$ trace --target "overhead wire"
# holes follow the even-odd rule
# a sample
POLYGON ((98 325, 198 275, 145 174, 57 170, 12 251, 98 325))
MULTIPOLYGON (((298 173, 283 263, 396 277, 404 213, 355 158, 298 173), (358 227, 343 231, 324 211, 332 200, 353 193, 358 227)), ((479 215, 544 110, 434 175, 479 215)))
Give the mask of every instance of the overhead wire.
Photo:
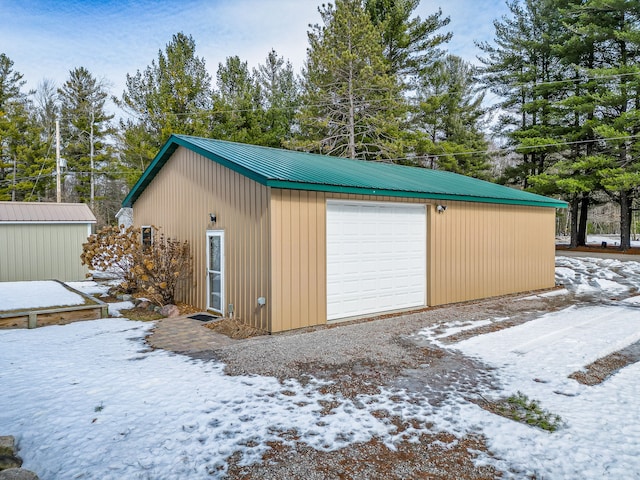
MULTIPOLYGON (((535 145, 522 145, 505 148, 497 148, 462 152, 434 153, 385 159, 387 161, 415 160, 421 158, 434 158, 469 155, 483 155, 487 154, 500 155, 511 153, 518 151, 591 143, 603 141, 611 141, 631 139, 640 137, 640 134, 620 137, 611 137, 570 141, 564 141, 535 145)), ((603 75, 542 82, 530 82, 516 83, 512 87, 520 87, 525 86, 532 87, 580 81, 603 80, 640 75, 640 72, 629 72, 619 74, 603 75)), ((162 112, 157 116, 170 115, 178 117, 189 116, 200 116, 230 113, 241 113, 259 110, 253 107, 251 108, 203 109, 188 112, 175 113, 169 112, 162 112)), ((31 180, 36 179, 36 184, 31 191, 32 196, 44 169, 44 162, 37 177, 21 177, 9 180, 5 179, 0 182, 9 184, 14 181, 31 180)), ((319 108, 335 105, 335 102, 324 102, 313 104, 305 104, 304 107, 319 108)), ((405 97, 404 100, 410 104, 418 104, 424 100, 416 97, 405 97)), ((276 110, 296 110, 300 106, 292 105, 290 106, 269 107, 276 110)), ((388 97, 387 98, 368 99, 365 103, 380 103, 389 101, 388 97)), ((129 116, 139 120, 143 119, 145 115, 128 112, 129 116)), ((71 120, 77 117, 59 116, 60 120, 71 120)), ((109 171, 110 174, 127 173, 124 171, 109 171)), ((75 171, 76 174, 90 174, 86 171, 75 171)), ((486 91, 495 98, 500 97, 490 91, 486 91)), ((450 93, 444 91, 445 95, 450 93)))
MULTIPOLYGON (((553 143, 530 145, 519 145, 507 148, 499 148, 462 152, 455 152, 439 154, 426 154, 421 156, 428 157, 438 157, 457 156, 475 154, 491 154, 512 153, 517 151, 538 149, 539 148, 548 148, 560 146, 567 146, 591 143, 596 143, 602 141, 611 141, 632 139, 636 138, 640 138, 640 134, 636 134, 632 135, 615 137, 605 137, 590 139, 571 141, 561 141, 553 143)), ((393 160, 404 160, 416 157, 408 157, 406 158, 390 159, 393 160)))
MULTIPOLYGON (((552 143, 533 145, 523 145, 506 148, 499 148, 480 150, 461 152, 454 152, 438 154, 433 154, 429 153, 420 155, 390 158, 385 158, 384 162, 396 162, 406 160, 431 159, 435 159, 443 157, 489 154, 494 155, 502 155, 524 150, 530 150, 534 149, 576 145, 605 141, 612 141, 627 140, 636 138, 640 138, 640 133, 634 135, 614 137, 604 137, 600 138, 571 141, 564 141, 552 143)), ((125 170, 116 169, 101 172, 94 170, 93 174, 104 175, 110 175, 131 173, 131 170, 125 170)), ((38 176, 20 177, 15 178, 15 181, 40 180, 40 173, 38 176)), ((91 170, 75 170, 67 172, 79 175, 89 175, 91 170)), ((13 177, 0 180, 0 184, 10 185, 14 181, 13 177)))
MULTIPOLYGON (((535 87, 545 85, 550 85, 564 83, 571 83, 595 80, 604 80, 624 77, 627 76, 640 76, 640 71, 626 73, 585 77, 539 82, 528 82, 514 83, 509 87, 535 87)), ((259 107, 251 107, 249 108, 225 108, 221 109, 215 108, 201 109, 178 113, 174 112, 160 112, 155 114, 159 116, 168 115, 178 117, 208 115, 230 113, 241 113, 253 111, 259 109, 259 107)), ((128 117, 132 117, 140 120, 151 114, 150 112, 143 114, 139 112, 132 112, 131 109, 126 108, 122 110, 128 113, 128 117)), ((335 105, 335 102, 322 102, 313 104, 305 104, 304 107, 319 108, 335 105)), ((296 110, 298 106, 272 106, 268 108, 276 110, 296 110)), ((364 103, 380 103, 389 101, 389 98, 380 98, 376 99, 369 99, 364 103)), ((416 97, 405 97, 404 100, 410 103, 419 103, 424 100, 416 97)), ((65 116, 58 116, 62 120, 72 120, 77 117, 65 116)), ((436 95, 457 95, 457 93, 449 92, 443 92, 436 95)), ((495 98, 500 96, 489 91, 495 98)), ((389 92, 393 90, 388 89, 389 92)))
POLYGON ((513 88, 520 87, 534 87, 546 85, 552 85, 566 83, 571 83, 598 80, 604 80, 620 78, 628 76, 640 76, 640 71, 635 72, 631 72, 606 75, 584 76, 579 76, 574 78, 570 78, 557 80, 542 81, 540 82, 536 81, 518 82, 504 86, 513 88))

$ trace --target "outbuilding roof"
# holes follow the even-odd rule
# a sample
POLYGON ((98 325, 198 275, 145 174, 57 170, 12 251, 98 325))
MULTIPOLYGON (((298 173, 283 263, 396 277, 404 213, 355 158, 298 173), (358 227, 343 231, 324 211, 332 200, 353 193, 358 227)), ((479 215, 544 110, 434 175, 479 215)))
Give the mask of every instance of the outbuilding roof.
POLYGON ((131 207, 147 186, 179 146, 189 149, 240 174, 268 187, 288 189, 389 196, 521 205, 557 208, 567 208, 566 202, 499 185, 450 172, 385 163, 349 159, 289 150, 279 149, 183 135, 172 135, 122 203, 124 207, 131 207))
POLYGON ((34 202, 10 202, 2 201, 0 204, 0 223, 96 223, 96 219, 87 204, 78 203, 56 203, 34 202))

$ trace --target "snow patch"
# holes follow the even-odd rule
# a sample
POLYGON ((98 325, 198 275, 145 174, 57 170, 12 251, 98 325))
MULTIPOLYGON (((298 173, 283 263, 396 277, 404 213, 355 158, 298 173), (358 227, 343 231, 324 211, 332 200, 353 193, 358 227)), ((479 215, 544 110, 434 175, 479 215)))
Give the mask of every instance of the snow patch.
POLYGON ((567 289, 563 288, 562 289, 558 289, 539 294, 525 297, 516 300, 532 300, 544 298, 550 298, 558 296, 562 296, 568 294, 569 292, 567 289))
POLYGON ((121 302, 108 303, 108 312, 110 316, 115 317, 122 317, 121 310, 130 309, 135 307, 134 303, 130 301, 123 301, 121 302))
POLYGON ((595 279, 594 282, 599 289, 609 291, 613 293, 620 292, 628 290, 628 287, 625 286, 613 281, 605 279, 595 279))
POLYGON ((21 310, 51 307, 81 305, 85 303, 85 299, 80 295, 69 290, 59 283, 54 281, 19 281, 17 282, 0 282, 0 311, 7 310, 21 310))
POLYGON ((436 345, 441 346, 445 345, 440 340, 454 335, 458 333, 471 330, 507 320, 511 317, 497 317, 492 319, 457 321, 449 322, 444 325, 436 325, 430 326, 419 331, 417 334, 424 337, 428 340, 436 345))
POLYGON ((94 296, 99 298, 100 296, 107 295, 109 289, 111 285, 108 283, 98 283, 94 281, 89 280, 85 281, 71 282, 66 282, 67 285, 74 289, 82 292, 86 294, 94 296))
POLYGON ((569 378, 569 374, 600 358, 640 340, 640 316, 636 310, 625 307, 596 306, 581 308, 572 307, 508 329, 477 336, 451 346, 494 367, 502 384, 501 392, 486 391, 488 397, 507 396, 519 391, 541 402, 542 407, 561 416, 566 423, 565 427, 551 434, 491 415, 475 406, 467 404, 458 405, 460 414, 469 429, 480 429, 487 436, 491 449, 506 461, 508 465, 523 468, 513 478, 534 475, 538 478, 630 478, 630 472, 640 472, 640 404, 636 400, 639 392, 636 379, 640 372, 640 365, 632 364, 618 372, 602 384, 595 386, 584 386, 569 378))

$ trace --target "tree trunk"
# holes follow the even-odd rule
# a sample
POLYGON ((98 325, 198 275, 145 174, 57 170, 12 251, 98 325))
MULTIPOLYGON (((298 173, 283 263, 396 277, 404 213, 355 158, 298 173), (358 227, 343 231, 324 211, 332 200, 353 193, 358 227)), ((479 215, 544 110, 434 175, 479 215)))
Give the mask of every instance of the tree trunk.
MULTIPOLYGON (((354 94, 353 79, 354 73, 353 62, 350 62, 348 85, 348 99, 349 103, 348 118, 348 144, 349 158, 356 159, 355 134, 355 117, 354 94)), ((349 38, 349 49, 351 52, 351 41, 349 38)))
POLYGON ((576 196, 571 199, 570 206, 571 225, 570 226, 570 248, 576 248, 578 245, 578 208, 580 201, 579 197, 576 196))
POLYGON ((629 191, 621 191, 619 200, 620 206, 620 226, 621 234, 620 250, 625 251, 630 248, 631 224, 631 205, 632 199, 629 191))
POLYGON ((580 217, 577 235, 577 246, 585 246, 587 237, 587 230, 588 210, 590 199, 587 194, 583 194, 581 201, 580 208, 580 217))

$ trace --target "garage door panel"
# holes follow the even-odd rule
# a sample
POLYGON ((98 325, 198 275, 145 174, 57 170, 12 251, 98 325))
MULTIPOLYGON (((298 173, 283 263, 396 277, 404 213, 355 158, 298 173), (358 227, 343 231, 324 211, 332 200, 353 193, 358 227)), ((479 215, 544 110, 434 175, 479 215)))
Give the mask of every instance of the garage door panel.
POLYGON ((387 203, 327 202, 327 312, 329 320, 424 305, 426 304, 426 213, 423 205, 403 205, 387 203))

